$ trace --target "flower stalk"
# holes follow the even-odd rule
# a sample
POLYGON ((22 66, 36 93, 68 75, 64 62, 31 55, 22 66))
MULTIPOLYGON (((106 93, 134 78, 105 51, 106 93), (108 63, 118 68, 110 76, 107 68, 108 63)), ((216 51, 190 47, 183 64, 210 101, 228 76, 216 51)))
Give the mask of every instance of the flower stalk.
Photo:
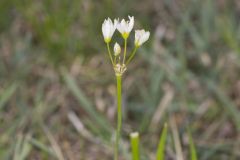
POLYGON ((124 53, 123 62, 121 63, 125 64, 126 53, 127 43, 127 39, 124 39, 124 53))
POLYGON ((107 46, 108 52, 112 65, 114 65, 114 64, 111 52, 109 45, 109 43, 107 43, 107 46))
POLYGON ((130 134, 131 142, 132 156, 132 160, 139 160, 139 133, 137 132, 132 133, 130 134))
POLYGON ((123 18, 120 22, 117 18, 113 21, 109 18, 104 20, 102 27, 103 37, 106 44, 107 45, 108 55, 111 61, 111 63, 115 72, 117 84, 117 122, 116 137, 114 153, 114 160, 118 160, 119 145, 120 141, 122 125, 122 77, 123 73, 127 70, 127 66, 133 58, 134 57, 137 50, 143 43, 147 41, 150 35, 150 31, 140 30, 136 30, 135 33, 135 47, 132 53, 128 56, 127 55, 127 40, 134 25, 134 17, 128 16, 129 20, 127 21, 123 18), (112 39, 112 37, 116 29, 121 33, 122 37, 124 40, 124 47, 123 56, 121 53, 121 48, 119 44, 115 42, 114 49, 114 54, 112 54, 110 47, 110 43, 112 39))
POLYGON ((130 55, 130 56, 127 61, 126 64, 127 66, 129 64, 135 55, 136 52, 138 47, 136 45, 133 51, 130 55))
POLYGON ((118 160, 118 154, 119 146, 119 142, 121 134, 122 122, 122 91, 121 93, 122 89, 122 76, 120 75, 116 75, 117 85, 117 125, 116 138, 115 149, 114 160, 118 160))

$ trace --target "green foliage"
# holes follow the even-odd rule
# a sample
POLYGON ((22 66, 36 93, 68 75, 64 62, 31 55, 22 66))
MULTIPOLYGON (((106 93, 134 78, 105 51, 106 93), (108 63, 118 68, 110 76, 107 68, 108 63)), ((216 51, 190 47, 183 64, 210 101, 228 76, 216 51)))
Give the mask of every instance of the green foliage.
POLYGON ((195 146, 193 140, 191 132, 189 128, 188 127, 188 132, 189 144, 190 142, 189 147, 191 155, 191 158, 189 159, 193 160, 197 160, 197 154, 195 146))
MULTIPOLYGON (((165 160, 165 154, 166 144, 168 133, 168 127, 166 123, 165 124, 160 137, 159 142, 157 149, 156 160, 165 160)), ((139 160, 139 159, 141 152, 139 152, 139 135, 136 131, 135 133, 131 133, 130 138, 131 136, 131 148, 132 160, 139 160)), ((197 160, 197 153, 193 140, 190 129, 188 127, 187 131, 189 140, 189 145, 190 159, 193 160, 197 160)))
MULTIPOLYGON (((98 114, 90 102, 84 94, 76 84, 75 80, 69 75, 68 74, 64 72, 63 75, 64 81, 65 79, 66 84, 69 89, 74 95, 77 99, 80 105, 89 115, 100 128, 98 129, 97 129, 100 134, 99 136, 104 135, 104 137, 109 137, 111 130, 111 126, 106 119, 102 115, 98 114)), ((91 123, 93 123, 92 121, 91 123)))
POLYGON ((168 127, 167 124, 165 124, 161 135, 157 150, 157 154, 156 156, 157 158, 155 159, 160 160, 165 160, 165 147, 166 149, 165 145, 167 140, 168 127))
POLYGON ((31 145, 29 143, 27 139, 27 136, 26 138, 20 135, 17 140, 16 143, 15 147, 14 152, 13 160, 23 160, 27 158, 28 154, 29 154, 31 149, 31 145))
POLYGON ((0 32, 7 30, 13 19, 13 18, 10 13, 13 7, 16 2, 16 0, 12 0, 10 1, 6 0, 2 0, 1 2, 0 0, 0 8, 1 12, 0 17, 0 32))
POLYGON ((14 83, 13 84, 0 93, 0 110, 4 107, 7 102, 8 100, 9 102, 9 100, 16 90, 17 89, 17 85, 18 84, 14 83))
POLYGON ((27 24, 31 29, 32 35, 36 45, 38 52, 45 54, 52 63, 59 65, 65 63, 71 60, 77 56, 86 57, 94 52, 99 51, 99 47, 101 43, 99 33, 101 32, 100 25, 103 19, 102 17, 106 13, 101 8, 107 4, 107 2, 100 3, 100 2, 93 3, 89 1, 90 2, 84 2, 80 0, 73 0, 70 2, 67 0, 57 1, 53 1, 45 0, 36 2, 28 0, 24 0, 16 2, 16 8, 22 15, 27 24), (96 13, 98 15, 98 19, 95 18, 96 13))

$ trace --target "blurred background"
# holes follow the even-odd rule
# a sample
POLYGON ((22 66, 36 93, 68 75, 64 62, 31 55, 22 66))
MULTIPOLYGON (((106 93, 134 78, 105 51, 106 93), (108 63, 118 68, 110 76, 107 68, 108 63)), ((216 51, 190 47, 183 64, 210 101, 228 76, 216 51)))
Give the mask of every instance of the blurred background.
MULTIPOLYGON (((200 160, 240 160, 240 154, 240 56, 240 30, 239 26, 240 8, 240 2, 236 0, 135 0, 128 1, 96 0, 0 0, 0 153, 0 160, 47 160, 51 159, 68 160, 94 160, 99 159, 112 160, 114 131, 116 124, 116 98, 115 77, 109 60, 107 56, 107 50, 102 37, 101 26, 104 18, 125 18, 129 15, 135 16, 135 29, 143 28, 151 32, 150 40, 145 43, 138 51, 123 78, 123 102, 124 118, 121 151, 122 159, 129 159, 129 132, 139 131, 141 140, 141 153, 142 160, 154 160, 158 142, 162 128, 166 121, 169 125, 169 130, 166 153, 166 159, 173 160, 178 158, 189 159, 189 142, 186 127, 190 127, 197 151, 200 160)), ((134 36, 132 32, 127 50, 132 51, 134 36)), ((114 36, 113 42, 117 40, 122 44, 121 36, 117 31, 114 36)))

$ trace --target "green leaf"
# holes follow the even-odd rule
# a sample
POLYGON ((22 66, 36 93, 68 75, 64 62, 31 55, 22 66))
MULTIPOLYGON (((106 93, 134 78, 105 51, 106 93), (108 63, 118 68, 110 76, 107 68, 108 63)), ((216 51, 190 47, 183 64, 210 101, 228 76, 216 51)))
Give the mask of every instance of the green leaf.
POLYGON ((190 147, 191 159, 192 160, 197 160, 197 155, 194 143, 192 137, 190 129, 188 127, 188 134, 190 146, 188 147, 190 147))
POLYGON ((168 127, 166 123, 165 122, 164 128, 162 132, 158 146, 157 153, 157 160, 164 160, 165 154, 164 150, 165 152, 165 146, 167 137, 168 127))

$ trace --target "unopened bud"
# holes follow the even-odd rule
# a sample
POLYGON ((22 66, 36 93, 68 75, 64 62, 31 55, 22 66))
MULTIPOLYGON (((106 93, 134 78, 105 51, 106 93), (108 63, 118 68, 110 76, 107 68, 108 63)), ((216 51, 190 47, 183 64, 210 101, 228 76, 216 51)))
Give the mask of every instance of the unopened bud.
POLYGON ((114 46, 114 55, 117 56, 121 53, 121 49, 120 45, 116 42, 114 46))

